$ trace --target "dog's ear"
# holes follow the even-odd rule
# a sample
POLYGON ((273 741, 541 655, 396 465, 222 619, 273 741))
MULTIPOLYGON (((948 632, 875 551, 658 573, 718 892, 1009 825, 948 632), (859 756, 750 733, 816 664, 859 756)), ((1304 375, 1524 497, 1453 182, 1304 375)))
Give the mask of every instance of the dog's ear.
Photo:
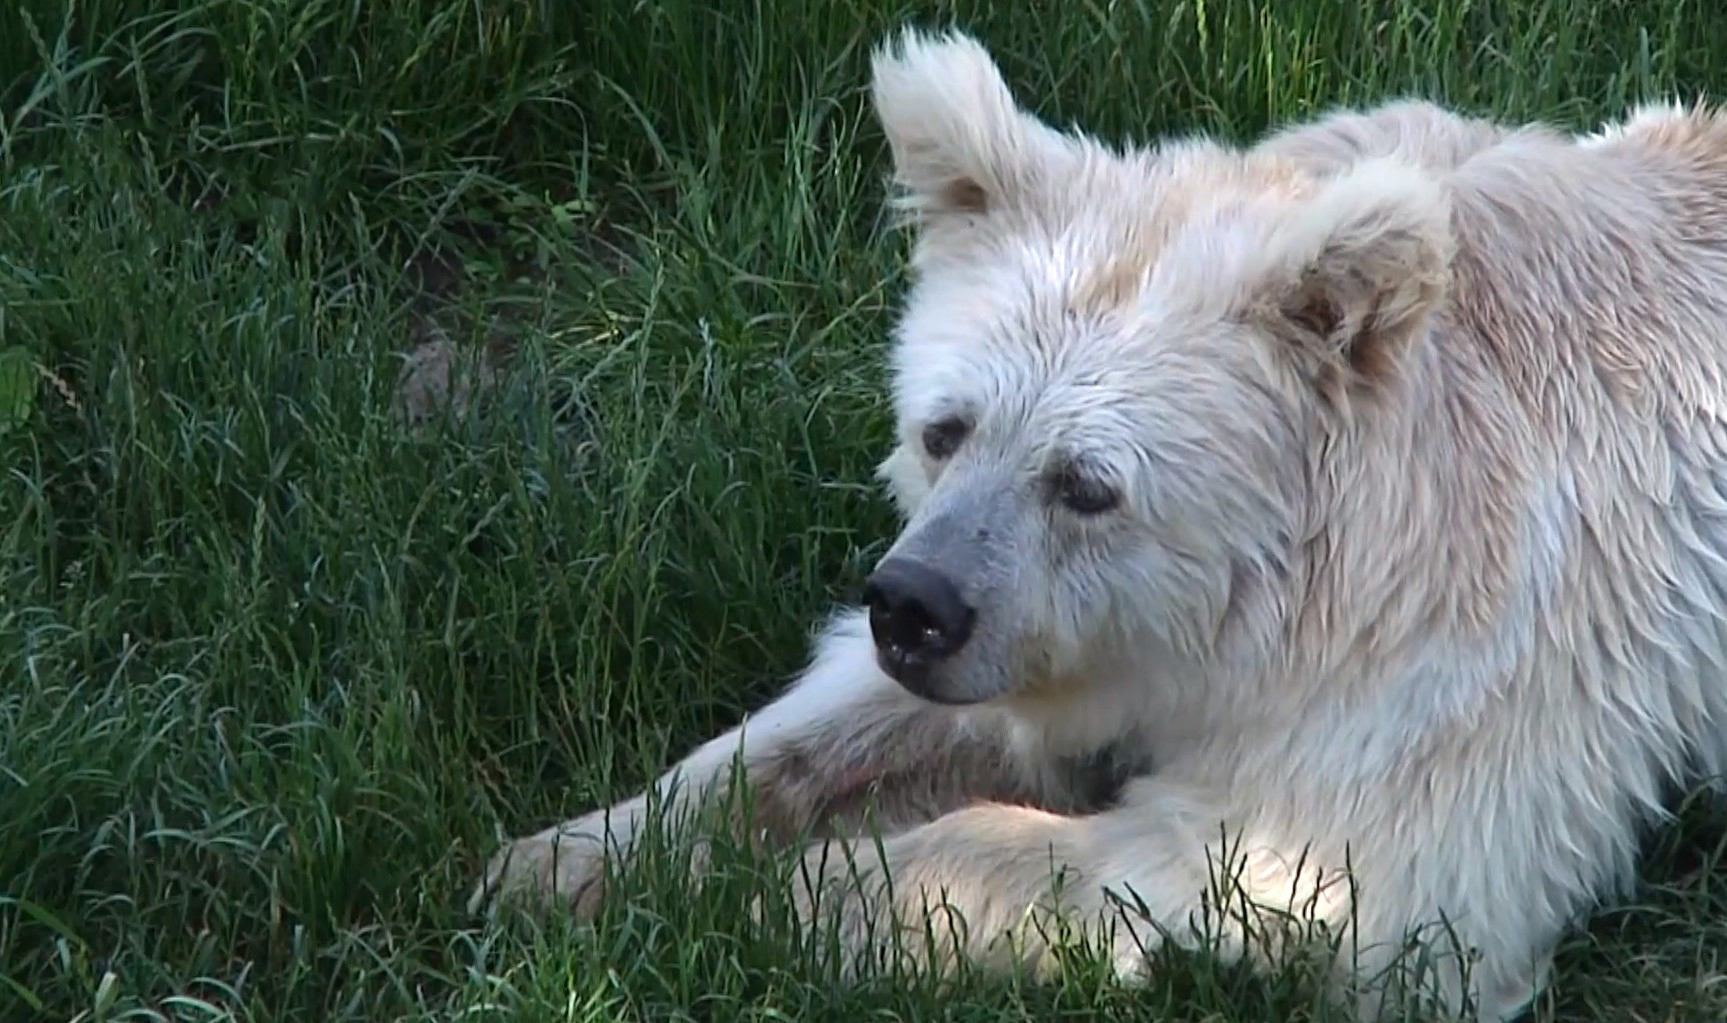
POLYGON ((1453 247, 1448 200, 1438 183, 1417 168, 1383 159, 1363 162, 1322 184, 1315 195, 1285 210, 1269 224, 1246 283, 1247 296, 1256 317, 1273 332, 1329 365, 1369 375, 1398 355, 1404 341, 1443 298, 1450 284, 1453 247))
POLYGON ((927 229, 939 223, 981 217, 1034 200, 1041 190, 1059 186, 1064 166, 1073 158, 1074 143, 1018 107, 994 61, 979 42, 961 33, 925 34, 909 29, 877 49, 873 59, 872 96, 875 110, 890 146, 895 179, 903 191, 895 205, 913 224, 927 229))

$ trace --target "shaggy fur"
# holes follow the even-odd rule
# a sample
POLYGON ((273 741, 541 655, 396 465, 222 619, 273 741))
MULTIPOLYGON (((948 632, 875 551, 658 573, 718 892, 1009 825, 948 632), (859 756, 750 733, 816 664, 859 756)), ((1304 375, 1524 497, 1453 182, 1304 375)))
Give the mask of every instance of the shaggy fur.
MULTIPOLYGON (((1141 914, 1185 941, 1227 842, 1247 895, 1349 929, 1359 970, 1339 976, 1367 1011, 1376 1003, 1362 977, 1388 962, 1410 933, 1444 922, 1475 954, 1439 970, 1448 1004, 1502 1020, 1530 1003, 1564 929, 1633 876, 1639 827, 1661 817, 1665 790, 1718 772, 1727 731, 1727 120, 1705 110, 1647 109, 1591 138, 1464 119, 1422 102, 1338 112, 1243 149, 1193 138, 1122 153, 1042 124, 1017 105, 985 50, 964 36, 906 34, 875 57, 873 95, 903 192, 894 205, 918 238, 892 375, 900 442, 881 468, 907 519, 892 552, 952 579, 977 617, 971 638, 910 692, 887 675, 862 609, 841 615, 820 638, 812 663, 784 696, 675 766, 656 786, 679 806, 706 805, 727 789, 735 756, 752 786, 759 832, 783 841, 817 828, 809 863, 833 876, 847 869, 830 846, 855 835, 866 791, 891 829, 882 863, 864 842, 852 850, 866 882, 890 873, 896 907, 917 922, 925 899, 944 899, 966 919, 963 937, 935 919, 964 956, 1014 955, 1047 966, 1045 937, 1027 922, 1053 911, 1052 875, 1063 874, 1060 911, 1114 947, 1123 972, 1139 970, 1151 927, 1108 927, 1141 914)), ((614 854, 628 853, 646 796, 518 840, 491 861, 475 900, 504 891, 595 907, 608 825, 614 854)), ((861 948, 877 888, 862 886, 840 900, 848 941, 861 948)), ((1246 945, 1236 923, 1211 918, 1227 944, 1246 945)))

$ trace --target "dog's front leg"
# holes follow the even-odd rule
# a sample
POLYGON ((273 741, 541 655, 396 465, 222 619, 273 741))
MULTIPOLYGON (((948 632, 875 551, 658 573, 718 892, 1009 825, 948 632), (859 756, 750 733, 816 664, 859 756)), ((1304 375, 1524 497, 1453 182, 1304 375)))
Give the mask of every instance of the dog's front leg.
MULTIPOLYGON (((836 923, 848 973, 858 969, 860 954, 879 961, 898 952, 924 966, 946 971, 960 958, 997 970, 1016 961, 1036 975, 1052 966, 1052 940, 1062 933, 1081 935, 1112 956, 1118 969, 1132 975, 1144 966, 1145 953, 1173 934, 1184 945, 1198 940, 1197 923, 1221 939, 1220 951, 1242 950, 1242 925, 1229 906, 1207 908, 1207 896, 1219 893, 1219 868, 1227 862, 1224 846, 1237 842, 1228 810, 1205 793, 1150 777, 1133 783, 1115 809, 1087 816, 1064 816, 1022 806, 989 804, 962 809, 881 842, 828 839, 807 849, 793 895, 806 926, 817 931, 836 923)), ((1295 872, 1274 877, 1264 850, 1257 851, 1233 882, 1282 902, 1303 887, 1295 872)))
MULTIPOLYGON (((665 811, 659 820, 672 835, 729 793, 735 768, 740 767, 749 792, 729 821, 739 835, 771 844, 786 843, 809 828, 819 835, 855 831, 868 808, 876 825, 888 830, 926 820, 979 799, 1022 799, 1053 806, 1076 805, 1064 788, 1066 779, 1031 751, 1014 749, 1006 719, 995 712, 936 706, 905 691, 879 671, 865 614, 854 612, 839 618, 819 640, 813 661, 786 693, 729 731, 698 748, 656 781, 654 788, 665 811)), ((630 853, 650 806, 647 792, 605 810, 597 811, 512 842, 492 857, 469 902, 475 912, 496 904, 499 894, 567 904, 584 916, 598 907, 607 860, 630 853)))

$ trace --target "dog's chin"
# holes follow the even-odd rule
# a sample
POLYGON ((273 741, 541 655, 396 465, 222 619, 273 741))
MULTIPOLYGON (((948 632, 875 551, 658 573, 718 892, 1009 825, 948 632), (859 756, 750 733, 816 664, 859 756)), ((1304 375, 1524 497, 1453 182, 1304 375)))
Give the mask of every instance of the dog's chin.
POLYGON ((908 692, 927 702, 941 706, 956 707, 971 706, 988 702, 1001 694, 993 691, 984 691, 965 685, 957 678, 950 665, 924 665, 894 657, 891 653, 877 649, 877 661, 883 672, 908 692))

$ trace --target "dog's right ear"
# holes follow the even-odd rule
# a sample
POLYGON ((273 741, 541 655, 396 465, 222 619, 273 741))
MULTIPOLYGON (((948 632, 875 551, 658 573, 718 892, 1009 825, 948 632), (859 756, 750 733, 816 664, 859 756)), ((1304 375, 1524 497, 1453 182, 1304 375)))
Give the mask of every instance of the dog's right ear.
POLYGON ((1019 108, 992 58, 978 41, 957 31, 934 36, 908 29, 874 53, 872 91, 875 110, 890 146, 896 180, 903 192, 894 205, 915 224, 926 229, 939 221, 974 218, 1032 203, 1044 189, 1059 188, 1063 172, 1076 156, 1076 144, 1019 108))

